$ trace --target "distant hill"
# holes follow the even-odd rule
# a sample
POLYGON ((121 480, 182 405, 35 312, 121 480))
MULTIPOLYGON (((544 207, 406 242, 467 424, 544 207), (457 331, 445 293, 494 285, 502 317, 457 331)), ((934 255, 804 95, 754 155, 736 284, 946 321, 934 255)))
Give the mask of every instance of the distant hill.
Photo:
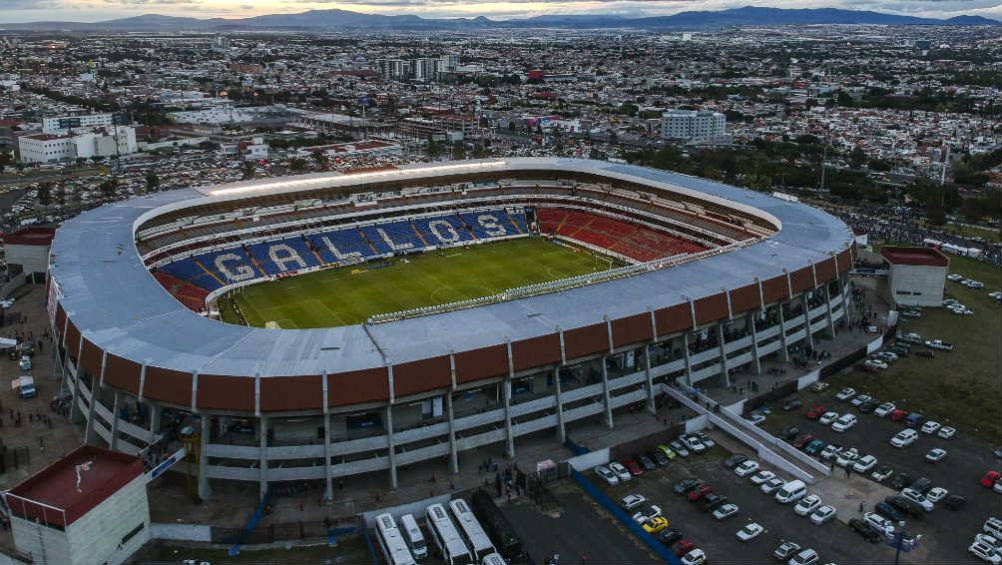
POLYGON ((829 8, 813 9, 790 9, 755 7, 749 6, 719 11, 688 11, 669 16, 635 18, 607 15, 543 15, 524 19, 494 20, 485 17, 449 19, 433 19, 410 15, 375 15, 337 9, 313 10, 296 14, 276 14, 234 19, 177 17, 151 14, 91 23, 56 21, 46 21, 17 24, 0 24, 0 29, 94 31, 137 31, 289 30, 333 31, 374 29, 417 30, 460 30, 531 28, 696 30, 736 26, 815 25, 937 25, 960 26, 1001 26, 1002 22, 979 16, 959 16, 947 19, 924 18, 868 11, 860 11, 829 8))

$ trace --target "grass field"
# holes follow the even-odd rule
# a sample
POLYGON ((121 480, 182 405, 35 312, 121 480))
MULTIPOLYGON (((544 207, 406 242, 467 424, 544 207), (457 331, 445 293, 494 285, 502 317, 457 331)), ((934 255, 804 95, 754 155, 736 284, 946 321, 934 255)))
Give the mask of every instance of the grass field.
POLYGON ((935 359, 924 359, 913 355, 899 360, 887 370, 873 375, 856 371, 839 381, 838 386, 850 386, 867 392, 882 400, 890 400, 907 409, 917 409, 928 417, 981 437, 996 445, 1002 445, 1002 323, 1002 307, 987 294, 1000 289, 1002 274, 998 268, 966 258, 950 256, 950 271, 979 280, 987 286, 982 290, 973 290, 953 282, 946 281, 946 293, 974 310, 973 316, 957 316, 942 308, 923 308, 921 319, 902 318, 901 332, 916 331, 926 339, 938 338, 955 344, 955 351, 947 353, 936 352, 935 359))
MULTIPOLYGON (((372 315, 440 304, 491 295, 509 288, 610 269, 610 260, 540 239, 524 238, 463 248, 454 248, 396 259, 388 266, 377 268, 373 263, 328 270, 248 287, 233 297, 249 325, 262 327, 274 321, 282 328, 294 329, 328 327, 361 323, 372 315)), ((234 324, 239 319, 230 304, 220 301, 223 319, 234 324)))

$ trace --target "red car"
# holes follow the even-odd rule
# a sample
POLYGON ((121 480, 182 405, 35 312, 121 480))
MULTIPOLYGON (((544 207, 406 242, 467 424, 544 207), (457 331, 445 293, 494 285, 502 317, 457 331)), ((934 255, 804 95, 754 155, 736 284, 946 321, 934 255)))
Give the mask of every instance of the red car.
POLYGON ((675 552, 678 557, 681 557, 688 553, 697 547, 695 543, 687 539, 683 539, 678 541, 675 547, 675 552))
POLYGON ((690 502, 695 502, 699 500, 712 491, 712 487, 704 482, 687 494, 687 497, 690 502))
POLYGON ((889 418, 892 421, 899 421, 905 418, 910 412, 900 409, 896 409, 890 413, 889 418))
POLYGON ((815 435, 807 433, 809 434, 804 434, 796 438, 792 443, 793 447, 799 449, 803 449, 808 444, 815 439, 815 435))
POLYGON ((999 479, 1002 475, 999 471, 991 470, 986 473, 986 474, 980 481, 981 485, 986 488, 993 488, 995 484, 999 479))
POLYGON ((631 475, 635 476, 639 476, 644 474, 644 470, 640 464, 636 461, 632 459, 628 459, 621 462, 629 471, 631 475))
POLYGON ((818 404, 808 410, 806 417, 810 420, 818 420, 826 412, 826 408, 822 405, 818 404))

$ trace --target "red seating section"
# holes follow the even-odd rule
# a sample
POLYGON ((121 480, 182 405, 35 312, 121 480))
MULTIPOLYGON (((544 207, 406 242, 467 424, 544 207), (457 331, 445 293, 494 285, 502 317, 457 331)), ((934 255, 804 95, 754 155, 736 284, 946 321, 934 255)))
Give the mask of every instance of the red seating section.
POLYGON ((152 274, 164 288, 168 290, 175 298, 185 306, 193 311, 200 312, 205 309, 206 305, 205 301, 209 293, 207 290, 177 278, 169 274, 157 271, 152 274))
POLYGON ((682 253, 691 253, 705 250, 706 246, 646 227, 588 212, 561 208, 537 208, 537 217, 540 233, 561 236, 608 250, 641 262, 682 253))

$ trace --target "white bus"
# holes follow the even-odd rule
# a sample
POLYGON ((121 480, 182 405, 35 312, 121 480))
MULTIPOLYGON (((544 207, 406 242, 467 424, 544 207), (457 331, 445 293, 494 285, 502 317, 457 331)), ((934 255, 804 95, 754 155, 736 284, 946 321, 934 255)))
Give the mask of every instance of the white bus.
POLYGON ((461 499, 454 499, 449 502, 449 506, 467 545, 471 549, 478 560, 491 553, 496 553, 495 547, 465 500, 461 499))
POLYGON ((404 539, 417 561, 423 561, 427 556, 427 546, 424 537, 416 520, 412 514, 406 514, 400 517, 400 529, 403 535, 404 539))
POLYGON ((449 565, 465 565, 475 562, 475 558, 471 556, 462 538, 441 504, 433 504, 426 509, 427 524, 432 537, 442 556, 444 562, 449 565))
POLYGON ((402 536, 401 532, 397 526, 392 515, 388 513, 377 515, 376 519, 377 538, 384 555, 387 565, 417 565, 402 536))

